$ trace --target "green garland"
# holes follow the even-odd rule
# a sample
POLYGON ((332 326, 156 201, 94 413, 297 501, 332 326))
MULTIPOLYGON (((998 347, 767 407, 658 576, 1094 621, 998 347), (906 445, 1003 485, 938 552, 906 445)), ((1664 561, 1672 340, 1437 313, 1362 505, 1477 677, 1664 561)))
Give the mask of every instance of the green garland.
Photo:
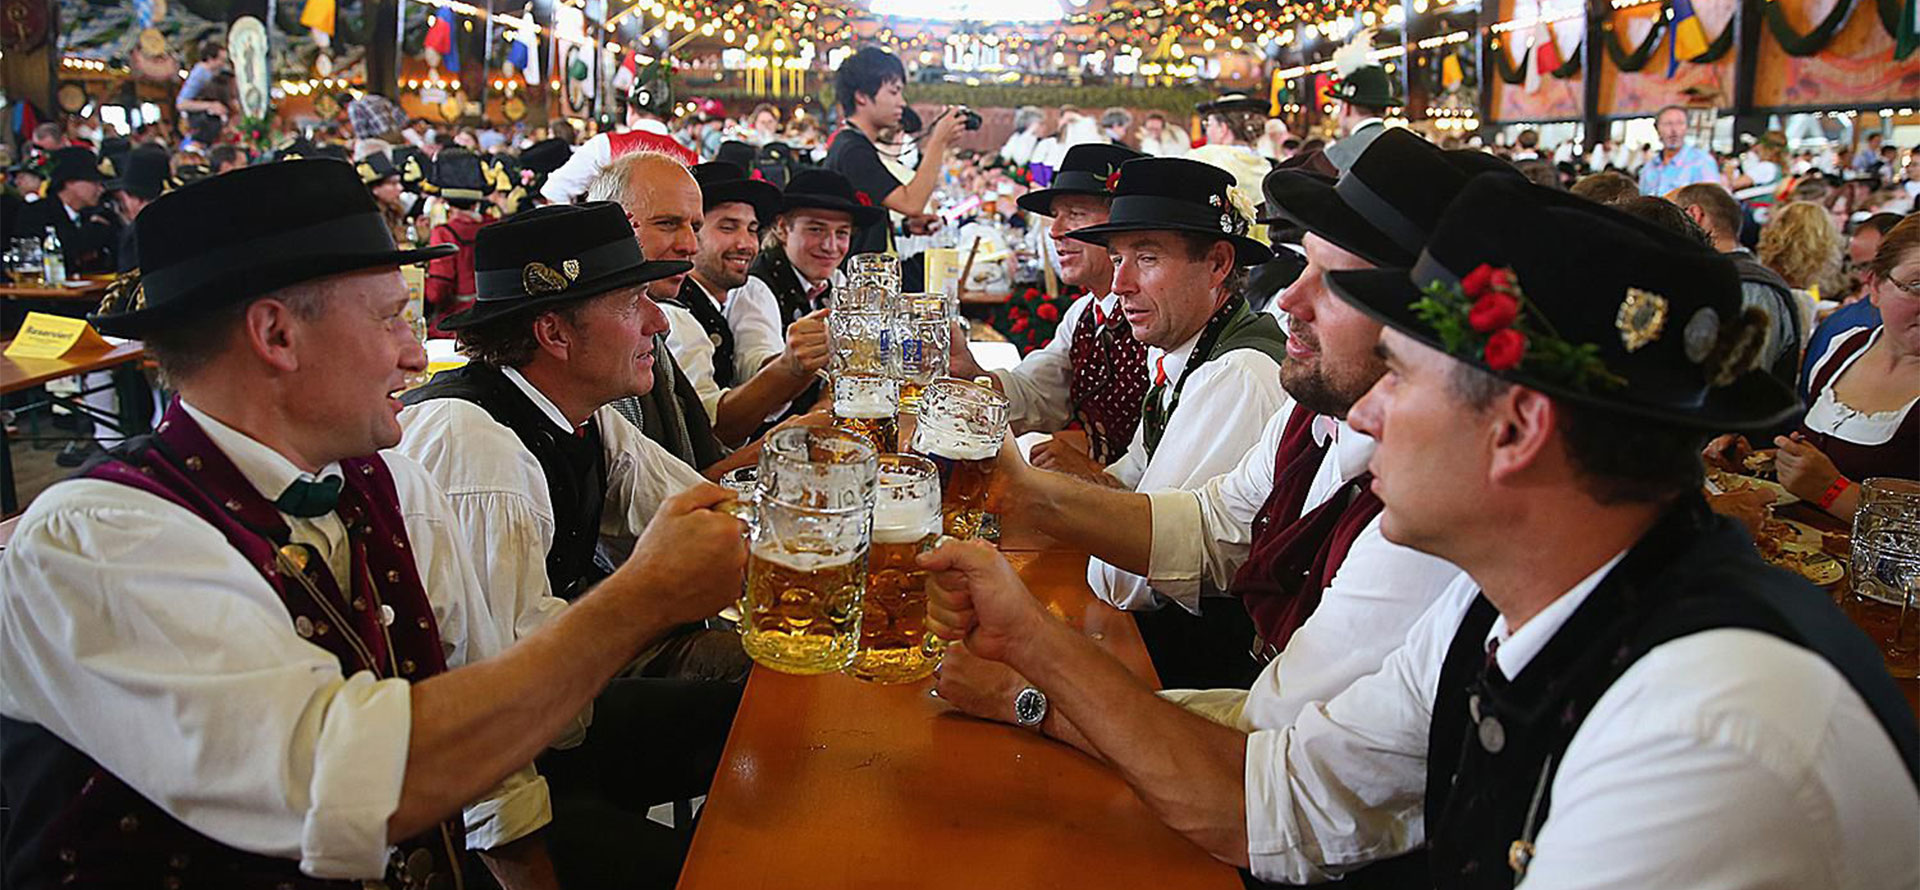
MULTIPOLYGON (((1193 113, 1196 104, 1216 98, 1216 92, 1196 87, 1165 87, 1133 88, 1109 86, 999 85, 969 86, 943 83, 939 84, 909 84, 906 89, 907 100, 914 103, 966 105, 979 108, 1015 108, 1026 105, 1045 107, 1071 105, 1084 109, 1098 109, 1115 106, 1163 111, 1181 120, 1193 113)), ((758 101, 767 99, 768 95, 737 88, 708 88, 689 86, 684 92, 723 100, 758 101)), ((812 94, 822 107, 831 107, 834 100, 830 87, 824 87, 812 94)))
POLYGON ((1800 57, 1813 55, 1826 46, 1846 20, 1855 0, 1837 0, 1824 19, 1804 35, 1795 32, 1778 0, 1761 0, 1763 15, 1769 30, 1779 44, 1789 55, 1800 57))
POLYGON ((1900 52, 1898 44, 1899 34, 1899 19, 1902 13, 1901 0, 1877 0, 1877 4, 1880 20, 1887 34, 1896 40, 1894 55, 1896 61, 1903 60, 1914 51, 1915 47, 1909 46, 1905 53, 1900 52))
POLYGON ((1613 26, 1613 16, 1610 12, 1602 24, 1603 34, 1601 38, 1607 55, 1617 70, 1628 73, 1640 71, 1648 64, 1658 47, 1667 29, 1667 20, 1663 10, 1639 46, 1630 52, 1621 48, 1615 35, 1618 29, 1613 26))
MULTIPOLYGON (((1532 47, 1524 54, 1521 63, 1517 66, 1510 66, 1508 51, 1503 47, 1499 49, 1490 49, 1496 74, 1504 83, 1511 85, 1522 85, 1526 79, 1526 73, 1531 63, 1532 47)), ((1560 65, 1548 73, 1555 78, 1565 80, 1577 74, 1581 68, 1581 57, 1585 39, 1584 35, 1582 40, 1560 65)))

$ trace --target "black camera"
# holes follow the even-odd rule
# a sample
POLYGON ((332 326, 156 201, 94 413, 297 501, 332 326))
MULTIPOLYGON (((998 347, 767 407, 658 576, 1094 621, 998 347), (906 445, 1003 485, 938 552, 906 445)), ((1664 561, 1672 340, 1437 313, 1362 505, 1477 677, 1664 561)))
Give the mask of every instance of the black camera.
POLYGON ((980 129, 982 125, 982 119, 978 113, 968 107, 962 106, 957 109, 962 122, 963 129, 971 131, 980 129))

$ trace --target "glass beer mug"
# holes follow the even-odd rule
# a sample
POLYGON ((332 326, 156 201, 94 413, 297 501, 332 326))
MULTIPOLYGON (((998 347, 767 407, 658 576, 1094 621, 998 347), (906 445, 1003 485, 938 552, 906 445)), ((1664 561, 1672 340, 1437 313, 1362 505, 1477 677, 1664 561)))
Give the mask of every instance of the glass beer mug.
POLYGON ((939 470, 945 533, 961 539, 976 537, 980 530, 998 451, 1008 429, 1008 399, 991 388, 950 377, 933 381, 925 390, 911 444, 911 450, 930 459, 939 470))
POLYGON ((1913 679, 1920 670, 1920 482, 1894 478, 1872 478, 1861 483, 1860 499, 1854 518, 1849 569, 1851 588, 1845 603, 1847 614, 1867 632, 1882 652, 1888 670, 1898 679, 1913 679))
POLYGON ((900 380, 881 374, 847 373, 833 378, 832 403, 835 428, 863 437, 872 445, 877 453, 898 451, 897 417, 900 399, 900 380))
POLYGON ((958 317, 957 302, 940 292, 903 293, 898 300, 895 340, 899 344, 901 379, 899 398, 900 413, 915 414, 925 387, 948 373, 952 321, 958 317))
POLYGON ((883 683, 905 683, 931 676, 944 652, 944 641, 926 630, 926 571, 917 565, 918 555, 934 546, 943 533, 938 470, 932 462, 916 455, 884 454, 878 457, 877 483, 858 653, 846 672, 858 678, 883 683))
POLYGON ((791 674, 816 674, 843 671, 858 650, 876 472, 876 453, 864 439, 836 430, 793 427, 767 436, 760 459, 752 513, 743 624, 743 648, 759 665, 791 674))
POLYGON ((835 426, 867 438, 879 453, 897 451, 896 423, 900 366, 893 326, 893 302, 897 289, 897 260, 880 254, 864 254, 854 260, 885 260, 895 264, 891 285, 883 272, 856 270, 856 284, 836 294, 827 324, 830 340, 829 378, 832 384, 835 426))

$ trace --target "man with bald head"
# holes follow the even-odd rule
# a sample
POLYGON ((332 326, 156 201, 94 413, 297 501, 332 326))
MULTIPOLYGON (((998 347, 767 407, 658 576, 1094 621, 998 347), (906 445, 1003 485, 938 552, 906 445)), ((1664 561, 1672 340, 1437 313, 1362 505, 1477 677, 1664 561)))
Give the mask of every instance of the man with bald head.
MULTIPOLYGON (((683 164, 666 154, 642 150, 613 159, 588 185, 588 200, 618 202, 626 212, 644 256, 650 260, 679 261, 689 266, 698 252, 697 227, 703 218, 699 187, 683 164)), ((711 420, 693 381, 675 360, 663 331, 655 341, 654 385, 648 393, 616 400, 614 407, 652 439, 698 471, 715 467, 727 453, 714 433, 711 420)), ((687 275, 683 272, 651 282, 646 293, 654 302, 675 300, 687 275)))

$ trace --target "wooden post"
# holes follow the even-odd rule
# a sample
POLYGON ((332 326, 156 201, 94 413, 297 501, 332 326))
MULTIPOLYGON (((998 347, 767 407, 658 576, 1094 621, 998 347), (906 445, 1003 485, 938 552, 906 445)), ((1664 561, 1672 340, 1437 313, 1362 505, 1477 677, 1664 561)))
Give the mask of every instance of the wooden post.
POLYGON ((405 0, 363 0, 363 10, 371 19, 366 55, 366 88, 369 92, 399 101, 399 43, 398 36, 400 25, 399 4, 405 0))
POLYGON ((1590 150, 1601 141, 1607 124, 1600 112, 1600 103, 1603 68, 1607 58, 1602 41, 1613 39, 1611 34, 1601 28, 1602 21, 1610 12, 1610 3, 1606 0, 1588 0, 1586 13, 1585 36, 1582 46, 1583 99, 1582 104, 1583 148, 1590 150))
MULTIPOLYGON (((0 47, 4 47, 4 59, 0 59, 0 81, 12 101, 29 101, 42 121, 53 120, 58 114, 55 97, 56 71, 59 61, 58 37, 60 30, 58 0, 4 0, 0 5, 0 47)), ((18 141, 9 126, 5 139, 15 147, 30 140, 31 132, 18 134, 18 141)))
MULTIPOLYGON (((1735 12, 1735 18, 1728 26, 1738 28, 1732 104, 1732 112, 1734 116, 1734 151, 1739 152, 1742 134, 1758 136, 1764 133, 1768 120, 1767 115, 1755 112, 1755 94, 1759 43, 1765 28, 1763 11, 1758 0, 1743 0, 1735 12)), ((1865 14, 1857 9, 1855 14, 1865 14)))

